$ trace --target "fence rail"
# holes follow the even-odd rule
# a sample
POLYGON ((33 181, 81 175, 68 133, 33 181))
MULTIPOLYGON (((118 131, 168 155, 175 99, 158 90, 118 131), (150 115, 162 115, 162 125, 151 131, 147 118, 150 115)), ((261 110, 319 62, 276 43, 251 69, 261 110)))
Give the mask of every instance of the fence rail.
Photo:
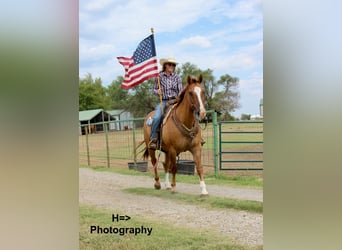
POLYGON ((263 121, 223 121, 219 123, 219 141, 220 163, 220 170, 263 170, 263 161, 262 157, 263 153, 263 121))
MULTIPOLYGON (((211 121, 207 126, 202 123, 202 136, 206 142, 203 146, 202 153, 202 163, 204 167, 205 173, 215 173, 216 176, 219 170, 263 170, 263 121, 217 122, 217 113, 213 111, 207 111, 208 120, 211 121)), ((143 132, 143 126, 144 118, 137 118, 133 119, 123 120, 80 125, 79 146, 79 160, 80 164, 85 165, 127 168, 130 163, 143 161, 142 157, 145 144, 136 150, 137 145, 144 139, 143 132), (91 126, 102 128, 102 130, 95 130, 95 133, 89 133, 91 126), (123 126, 123 124, 129 124, 129 126, 123 126)), ((179 155, 179 160, 193 160, 192 156, 190 152, 184 152, 179 155)), ((158 168, 163 168, 164 154, 162 153, 159 160, 158 168)), ((151 163, 148 163, 152 169, 151 163)))
MULTIPOLYGON (((144 139, 143 132, 143 126, 144 118, 137 118, 128 120, 110 121, 80 125, 79 146, 79 160, 80 164, 86 165, 127 168, 129 163, 142 161, 143 149, 145 145, 144 143, 136 152, 137 145, 144 139), (89 133, 91 127, 95 126, 100 127, 104 130, 98 131, 97 129, 95 133, 89 133), (130 126, 122 126, 122 124, 130 124, 130 126)), ((202 163, 207 172, 213 172, 217 173, 218 163, 217 130, 217 118, 216 113, 212 111, 208 111, 207 113, 211 122, 206 126, 202 122, 202 136, 206 142, 203 147, 202 154, 202 163)), ((179 160, 192 160, 192 156, 190 152, 184 152, 179 155, 179 160)), ((164 162, 164 154, 161 154, 159 162, 164 162)), ((162 164, 160 163, 158 168, 162 168, 162 164)))

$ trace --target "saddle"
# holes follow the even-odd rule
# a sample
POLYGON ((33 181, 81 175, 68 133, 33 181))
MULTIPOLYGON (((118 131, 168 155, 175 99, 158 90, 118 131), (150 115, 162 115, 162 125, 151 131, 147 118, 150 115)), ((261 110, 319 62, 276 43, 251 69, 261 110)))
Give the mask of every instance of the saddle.
MULTIPOLYGON (((168 102, 165 107, 164 112, 163 110, 164 115, 162 119, 162 121, 159 125, 156 131, 157 137, 157 149, 161 149, 161 145, 160 145, 162 133, 162 128, 164 124, 165 124, 169 117, 171 113, 171 112, 177 105, 178 100, 176 99, 175 99, 168 101, 168 102)), ((152 124, 152 119, 149 118, 147 125, 151 126, 152 124)))

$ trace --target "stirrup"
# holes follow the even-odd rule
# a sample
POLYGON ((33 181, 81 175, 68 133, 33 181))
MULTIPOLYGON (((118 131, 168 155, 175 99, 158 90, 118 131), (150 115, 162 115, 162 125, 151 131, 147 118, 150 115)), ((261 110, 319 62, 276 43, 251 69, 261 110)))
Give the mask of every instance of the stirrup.
POLYGON ((157 149, 157 138, 152 138, 149 143, 148 147, 150 148, 148 149, 155 150, 157 149))

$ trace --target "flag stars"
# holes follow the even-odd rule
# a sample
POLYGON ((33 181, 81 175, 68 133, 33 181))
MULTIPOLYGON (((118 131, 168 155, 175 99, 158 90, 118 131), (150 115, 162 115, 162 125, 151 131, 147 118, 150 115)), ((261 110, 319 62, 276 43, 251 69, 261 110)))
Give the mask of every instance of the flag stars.
POLYGON ((151 35, 140 42, 137 48, 132 57, 117 57, 120 64, 122 64, 125 70, 125 76, 121 86, 123 88, 129 89, 135 86, 152 77, 158 76, 158 66, 156 57, 156 53, 154 39, 153 35, 151 35))

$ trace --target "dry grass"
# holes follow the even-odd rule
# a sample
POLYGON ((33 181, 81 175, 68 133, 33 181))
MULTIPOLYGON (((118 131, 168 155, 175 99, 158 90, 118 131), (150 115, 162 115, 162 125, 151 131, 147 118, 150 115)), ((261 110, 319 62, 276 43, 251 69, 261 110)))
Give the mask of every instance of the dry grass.
MULTIPOLYGON (((143 132, 141 128, 137 128, 133 134, 133 130, 121 131, 110 131, 108 134, 108 146, 110 166, 111 168, 127 169, 128 162, 134 161, 134 149, 137 144, 143 140, 143 132)), ((107 156, 106 137, 105 133, 89 134, 88 136, 89 154, 90 166, 107 166, 107 156)), ((202 163, 204 167, 204 174, 206 175, 215 173, 214 164, 214 151, 213 128, 210 123, 202 134, 207 143, 203 146, 202 157, 202 163)), ((263 151, 262 144, 222 144, 222 151, 263 151)), ((262 130, 262 124, 224 124, 221 128, 225 131, 255 131, 262 130)), ((222 140, 252 140, 254 141, 263 140, 262 134, 249 134, 245 135, 239 134, 222 134, 222 140)), ((87 150, 87 143, 85 135, 79 135, 79 163, 88 165, 87 150)), ((233 154, 223 154, 223 160, 262 160, 262 154, 243 154, 239 155, 233 154)), ((236 171, 231 170, 227 171, 221 171, 219 172, 230 176, 243 175, 263 176, 263 171, 244 171, 240 170, 236 171)), ((263 163, 229 163, 229 166, 225 163, 221 165, 224 168, 239 168, 250 167, 248 168, 262 167, 263 163)), ((180 153, 180 159, 185 160, 192 160, 192 155, 188 152, 180 153)), ((159 171, 163 171, 164 154, 161 152, 158 167, 159 171)), ((136 161, 142 161, 142 154, 143 146, 137 150, 136 161)), ((149 163, 148 171, 152 171, 151 163, 149 163)))

